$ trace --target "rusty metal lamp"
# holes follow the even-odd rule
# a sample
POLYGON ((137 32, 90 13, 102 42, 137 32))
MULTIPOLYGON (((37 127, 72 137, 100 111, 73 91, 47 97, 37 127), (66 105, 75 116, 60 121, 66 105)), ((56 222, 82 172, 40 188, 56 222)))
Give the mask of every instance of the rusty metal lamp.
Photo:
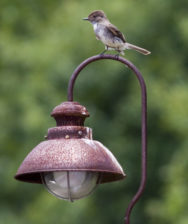
POLYGON ((35 147, 26 157, 19 168, 15 177, 18 180, 33 183, 44 184, 48 191, 59 198, 71 201, 77 200, 89 195, 96 187, 99 184, 120 180, 126 176, 117 160, 109 150, 101 143, 92 139, 92 132, 91 128, 85 127, 84 124, 85 119, 89 116, 89 114, 86 108, 78 103, 73 101, 73 90, 76 79, 82 69, 92 62, 99 60, 108 59, 119 61, 124 64, 133 71, 139 81, 141 88, 142 116, 142 159, 141 166, 142 170, 141 175, 141 180, 139 188, 137 192, 131 201, 126 211, 125 220, 126 224, 130 224, 130 216, 132 209, 142 194, 145 187, 146 180, 147 164, 147 121, 146 117, 147 113, 146 96, 146 88, 144 80, 137 68, 130 62, 124 58, 111 55, 97 55, 87 59, 80 64, 73 73, 69 82, 68 91, 68 101, 61 104, 54 108, 51 114, 51 116, 55 118, 57 126, 52 128, 48 129, 48 134, 45 140, 35 147))

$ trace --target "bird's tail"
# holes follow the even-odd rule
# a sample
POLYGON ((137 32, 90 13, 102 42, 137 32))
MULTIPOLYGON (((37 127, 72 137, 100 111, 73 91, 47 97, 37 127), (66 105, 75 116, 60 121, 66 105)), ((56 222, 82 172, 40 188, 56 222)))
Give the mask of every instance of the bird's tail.
POLYGON ((151 53, 151 52, 143 48, 137 46, 129 43, 125 43, 126 50, 127 49, 131 49, 136 50, 136 51, 145 55, 147 55, 151 53))

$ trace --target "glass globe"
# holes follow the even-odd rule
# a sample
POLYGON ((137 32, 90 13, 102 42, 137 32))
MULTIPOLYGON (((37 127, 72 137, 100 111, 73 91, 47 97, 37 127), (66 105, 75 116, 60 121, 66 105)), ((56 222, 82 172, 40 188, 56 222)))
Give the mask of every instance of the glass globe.
POLYGON ((51 194, 61 199, 72 201, 80 199, 87 196, 94 190, 97 185, 99 181, 99 173, 95 172, 79 171, 58 171, 54 172, 46 172, 41 174, 43 183, 51 194))

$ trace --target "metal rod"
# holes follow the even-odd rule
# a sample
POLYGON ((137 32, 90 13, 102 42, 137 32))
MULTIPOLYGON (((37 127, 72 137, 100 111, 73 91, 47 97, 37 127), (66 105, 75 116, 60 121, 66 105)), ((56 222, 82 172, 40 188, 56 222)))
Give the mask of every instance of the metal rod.
POLYGON ((73 202, 73 200, 71 194, 70 180, 70 174, 68 170, 67 172, 67 181, 68 195, 69 201, 73 202))
POLYGON ((145 187, 147 175, 147 98, 146 87, 145 82, 141 74, 135 65, 134 65, 129 61, 124 58, 118 56, 112 55, 97 55, 89 58, 84 61, 76 68, 71 77, 69 82, 68 89, 68 101, 73 101, 73 90, 75 82, 76 79, 80 72, 89 64, 95 61, 106 59, 109 59, 118 61, 124 64, 133 71, 139 81, 141 89, 141 103, 142 107, 141 112, 141 123, 142 127, 141 130, 142 133, 141 138, 142 142, 141 165, 141 178, 140 185, 137 192, 129 204, 125 214, 125 222, 126 224, 130 224, 130 218, 131 212, 133 208, 136 203, 140 198, 143 193, 145 187))

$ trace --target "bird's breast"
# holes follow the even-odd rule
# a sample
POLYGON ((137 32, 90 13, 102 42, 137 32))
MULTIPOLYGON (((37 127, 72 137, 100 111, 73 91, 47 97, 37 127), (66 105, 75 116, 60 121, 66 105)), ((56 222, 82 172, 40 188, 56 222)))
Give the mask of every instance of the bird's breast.
POLYGON ((105 35, 103 26, 99 24, 95 23, 93 26, 94 30, 95 33, 98 38, 102 41, 102 40, 104 36, 105 35))

